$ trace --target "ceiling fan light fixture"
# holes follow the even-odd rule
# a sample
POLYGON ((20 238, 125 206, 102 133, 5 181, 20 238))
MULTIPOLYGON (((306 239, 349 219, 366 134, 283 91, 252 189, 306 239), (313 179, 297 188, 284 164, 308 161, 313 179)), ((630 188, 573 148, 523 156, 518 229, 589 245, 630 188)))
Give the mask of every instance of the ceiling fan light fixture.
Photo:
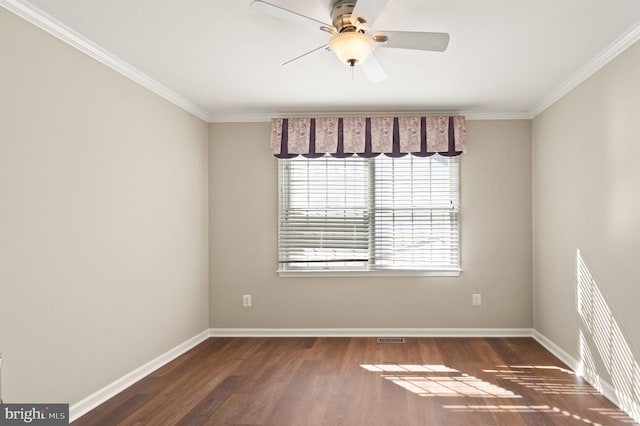
POLYGON ((330 48, 337 56, 341 61, 351 66, 364 62, 372 51, 374 47, 373 40, 365 34, 357 32, 344 32, 334 35, 331 39, 329 43, 330 48))

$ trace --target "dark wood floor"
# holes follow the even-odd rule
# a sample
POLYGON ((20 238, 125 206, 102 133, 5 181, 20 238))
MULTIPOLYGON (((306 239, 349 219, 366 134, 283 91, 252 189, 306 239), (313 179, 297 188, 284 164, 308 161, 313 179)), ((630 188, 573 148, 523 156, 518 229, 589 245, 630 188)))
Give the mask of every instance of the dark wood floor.
POLYGON ((405 344, 377 344, 375 338, 211 338, 77 420, 73 425, 239 425, 485 425, 627 425, 635 423, 531 338, 408 338, 405 344))

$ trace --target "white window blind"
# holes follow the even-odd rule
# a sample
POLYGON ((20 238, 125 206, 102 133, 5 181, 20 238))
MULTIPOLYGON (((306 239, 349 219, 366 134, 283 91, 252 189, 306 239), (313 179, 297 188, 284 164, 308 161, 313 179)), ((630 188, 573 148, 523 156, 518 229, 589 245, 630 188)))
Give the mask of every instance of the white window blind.
POLYGON ((426 158, 408 156, 400 158, 377 157, 375 161, 374 183, 371 195, 374 199, 373 219, 375 242, 372 247, 375 269, 405 269, 450 270, 459 268, 459 188, 458 157, 443 157, 437 156, 426 158))
POLYGON ((337 158, 328 156, 317 159, 296 158, 289 160, 279 160, 279 271, 365 271, 390 270, 459 271, 459 158, 437 156, 425 158, 410 156, 399 158, 378 157, 369 159, 359 157, 337 158))

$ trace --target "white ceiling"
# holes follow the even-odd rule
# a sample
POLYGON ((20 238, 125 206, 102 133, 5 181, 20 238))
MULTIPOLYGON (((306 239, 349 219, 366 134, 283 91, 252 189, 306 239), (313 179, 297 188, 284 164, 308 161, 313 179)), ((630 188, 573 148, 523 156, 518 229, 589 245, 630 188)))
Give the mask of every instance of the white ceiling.
MULTIPOLYGON (((57 22, 64 24, 54 32, 71 34, 77 45, 90 41, 88 48, 103 52, 103 61, 119 63, 114 68, 131 66, 142 73, 129 72, 177 100, 211 121, 238 120, 289 114, 344 112, 460 111, 479 115, 531 116, 550 103, 554 94, 576 81, 576 72, 591 72, 619 50, 639 38, 640 0, 390 0, 374 27, 379 30, 431 31, 451 33, 448 51, 440 53, 378 48, 375 53, 389 77, 382 82, 370 83, 357 69, 353 78, 347 66, 340 63, 333 53, 322 50, 284 67, 283 62, 326 43, 331 35, 262 14, 249 7, 250 0, 29 0, 0 0, 0 5, 38 16, 52 27, 57 22)), ((330 0, 270 0, 275 4, 329 23, 330 0)))

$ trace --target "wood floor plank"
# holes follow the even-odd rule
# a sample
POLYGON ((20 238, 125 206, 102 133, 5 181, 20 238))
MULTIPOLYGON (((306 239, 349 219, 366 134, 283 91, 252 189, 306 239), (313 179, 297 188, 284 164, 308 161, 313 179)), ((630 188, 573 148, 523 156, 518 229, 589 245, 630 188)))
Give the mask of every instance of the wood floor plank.
POLYGON ((630 425, 634 422, 531 338, 407 338, 405 344, 378 344, 374 338, 211 338, 181 356, 77 420, 73 425, 297 425, 439 425, 454 426, 478 425, 531 426, 568 425, 630 425))
POLYGON ((264 424, 274 408, 279 402, 283 394, 288 388, 289 384, 297 372, 300 366, 305 360, 304 355, 313 344, 309 344, 309 340, 305 339, 306 344, 298 344, 298 340, 286 339, 274 339, 266 341, 264 355, 260 356, 256 355, 252 361, 247 360, 244 366, 251 372, 246 376, 246 392, 252 396, 251 403, 245 408, 245 413, 240 420, 240 424, 264 424), (271 349, 267 349, 266 345, 270 345, 271 349))

